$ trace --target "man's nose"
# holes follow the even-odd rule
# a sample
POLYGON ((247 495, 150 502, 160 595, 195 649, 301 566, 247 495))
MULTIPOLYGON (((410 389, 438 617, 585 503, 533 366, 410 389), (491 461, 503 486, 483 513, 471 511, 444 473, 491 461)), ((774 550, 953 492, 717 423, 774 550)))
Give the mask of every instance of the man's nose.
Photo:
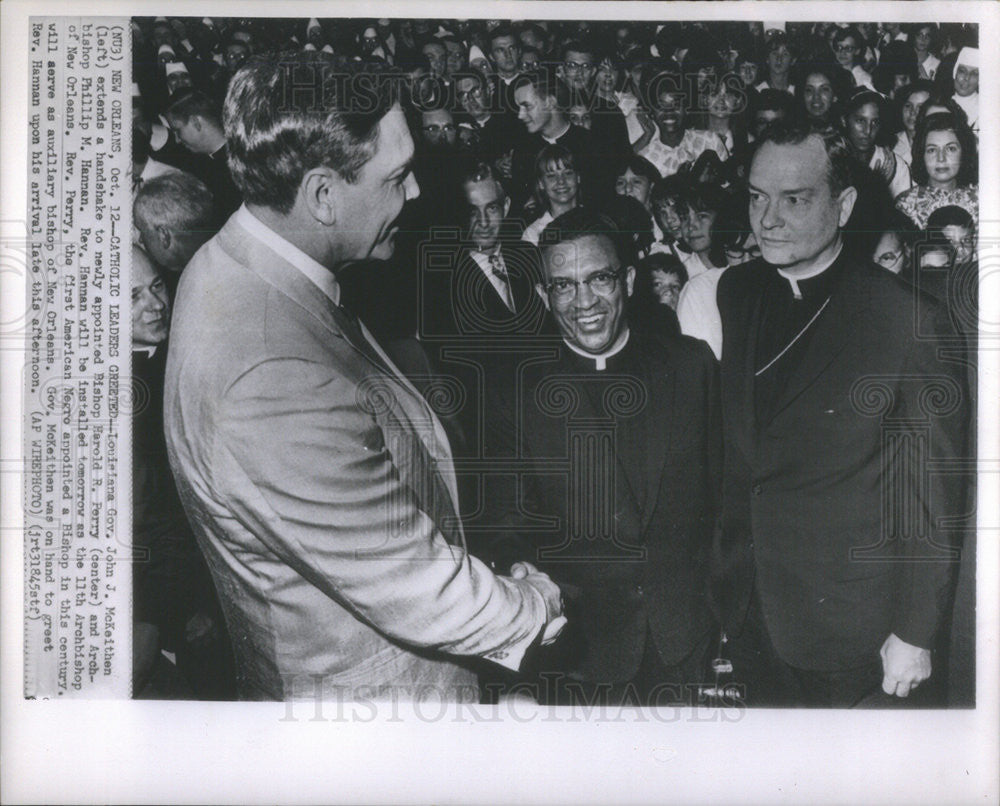
POLYGON ((593 292, 588 283, 580 282, 576 287, 575 306, 580 309, 586 309, 592 306, 597 299, 597 295, 593 292))
POLYGON ((419 197, 420 193, 419 185, 414 175, 411 171, 404 182, 404 196, 406 200, 413 200, 419 197))
POLYGON ((149 297, 147 304, 149 309, 158 312, 165 310, 167 304, 165 294, 163 291, 163 296, 155 291, 150 290, 148 295, 149 297))
POLYGON ((777 210, 777 205, 770 201, 768 201, 761 218, 761 225, 766 229, 772 229, 780 226, 782 222, 777 210))

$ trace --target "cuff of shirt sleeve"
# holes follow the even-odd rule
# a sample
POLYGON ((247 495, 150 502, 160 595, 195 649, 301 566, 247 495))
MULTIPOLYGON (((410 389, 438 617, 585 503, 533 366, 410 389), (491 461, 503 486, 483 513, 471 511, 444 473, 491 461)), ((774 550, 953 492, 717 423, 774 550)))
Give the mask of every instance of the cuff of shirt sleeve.
POLYGON ((509 580, 504 581, 515 585, 523 590, 527 589, 534 603, 530 604, 526 600, 525 605, 531 608, 536 615, 536 626, 514 642, 485 655, 486 659, 515 672, 519 670, 527 652, 540 637, 545 627, 545 621, 547 617, 547 610, 544 598, 540 592, 533 586, 527 583, 519 584, 509 580))

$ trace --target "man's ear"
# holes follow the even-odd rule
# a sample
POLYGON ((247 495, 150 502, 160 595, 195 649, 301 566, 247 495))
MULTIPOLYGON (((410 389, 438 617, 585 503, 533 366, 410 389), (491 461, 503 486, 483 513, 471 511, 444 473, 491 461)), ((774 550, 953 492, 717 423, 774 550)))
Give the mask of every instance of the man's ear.
POLYGON ((625 277, 626 290, 628 298, 633 295, 634 284, 636 273, 636 269, 632 266, 627 266, 625 277))
POLYGON ((849 220, 857 199, 857 189, 853 187, 849 187, 840 192, 838 199, 840 209, 839 216, 839 226, 844 227, 849 220))
POLYGON ((195 114, 191 116, 190 120, 192 125, 196 131, 201 132, 204 127, 204 121, 200 115, 195 114))
POLYGON ((161 248, 165 251, 170 249, 173 239, 171 231, 165 225, 156 225, 155 230, 157 239, 161 248))
POLYGON ((504 203, 504 218, 506 219, 509 213, 511 205, 511 200, 508 196, 504 203))
POLYGON ((535 291, 542 300, 546 310, 551 310, 549 300, 548 294, 545 287, 542 283, 535 283, 535 291))
POLYGON ((299 195, 306 209, 314 220, 326 226, 333 226, 341 217, 341 206, 343 202, 343 178, 334 170, 326 166, 318 166, 306 172, 300 185, 299 195))

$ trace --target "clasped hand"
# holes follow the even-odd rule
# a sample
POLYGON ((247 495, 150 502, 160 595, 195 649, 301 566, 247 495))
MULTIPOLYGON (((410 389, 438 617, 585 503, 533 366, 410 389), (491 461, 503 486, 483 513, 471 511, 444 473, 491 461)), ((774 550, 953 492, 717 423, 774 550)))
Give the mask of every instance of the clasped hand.
POLYGON ((551 579, 548 575, 540 571, 530 563, 524 562, 516 562, 511 567, 511 578, 524 581, 530 584, 542 595, 546 608, 546 624, 542 644, 552 643, 559 635, 566 623, 566 619, 564 615, 564 605, 560 589, 551 579))

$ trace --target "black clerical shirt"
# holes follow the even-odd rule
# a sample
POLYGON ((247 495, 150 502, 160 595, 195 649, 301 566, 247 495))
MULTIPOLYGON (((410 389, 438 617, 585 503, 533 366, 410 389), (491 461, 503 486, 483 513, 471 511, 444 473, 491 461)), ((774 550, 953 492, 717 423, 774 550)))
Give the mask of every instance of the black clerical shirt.
POLYGON ((767 423, 774 414, 774 407, 802 357, 819 320, 827 311, 822 310, 836 290, 843 273, 840 256, 828 268, 816 276, 795 281, 801 298, 797 298, 790 281, 773 268, 761 300, 761 310, 755 352, 754 402, 757 424, 767 423))

